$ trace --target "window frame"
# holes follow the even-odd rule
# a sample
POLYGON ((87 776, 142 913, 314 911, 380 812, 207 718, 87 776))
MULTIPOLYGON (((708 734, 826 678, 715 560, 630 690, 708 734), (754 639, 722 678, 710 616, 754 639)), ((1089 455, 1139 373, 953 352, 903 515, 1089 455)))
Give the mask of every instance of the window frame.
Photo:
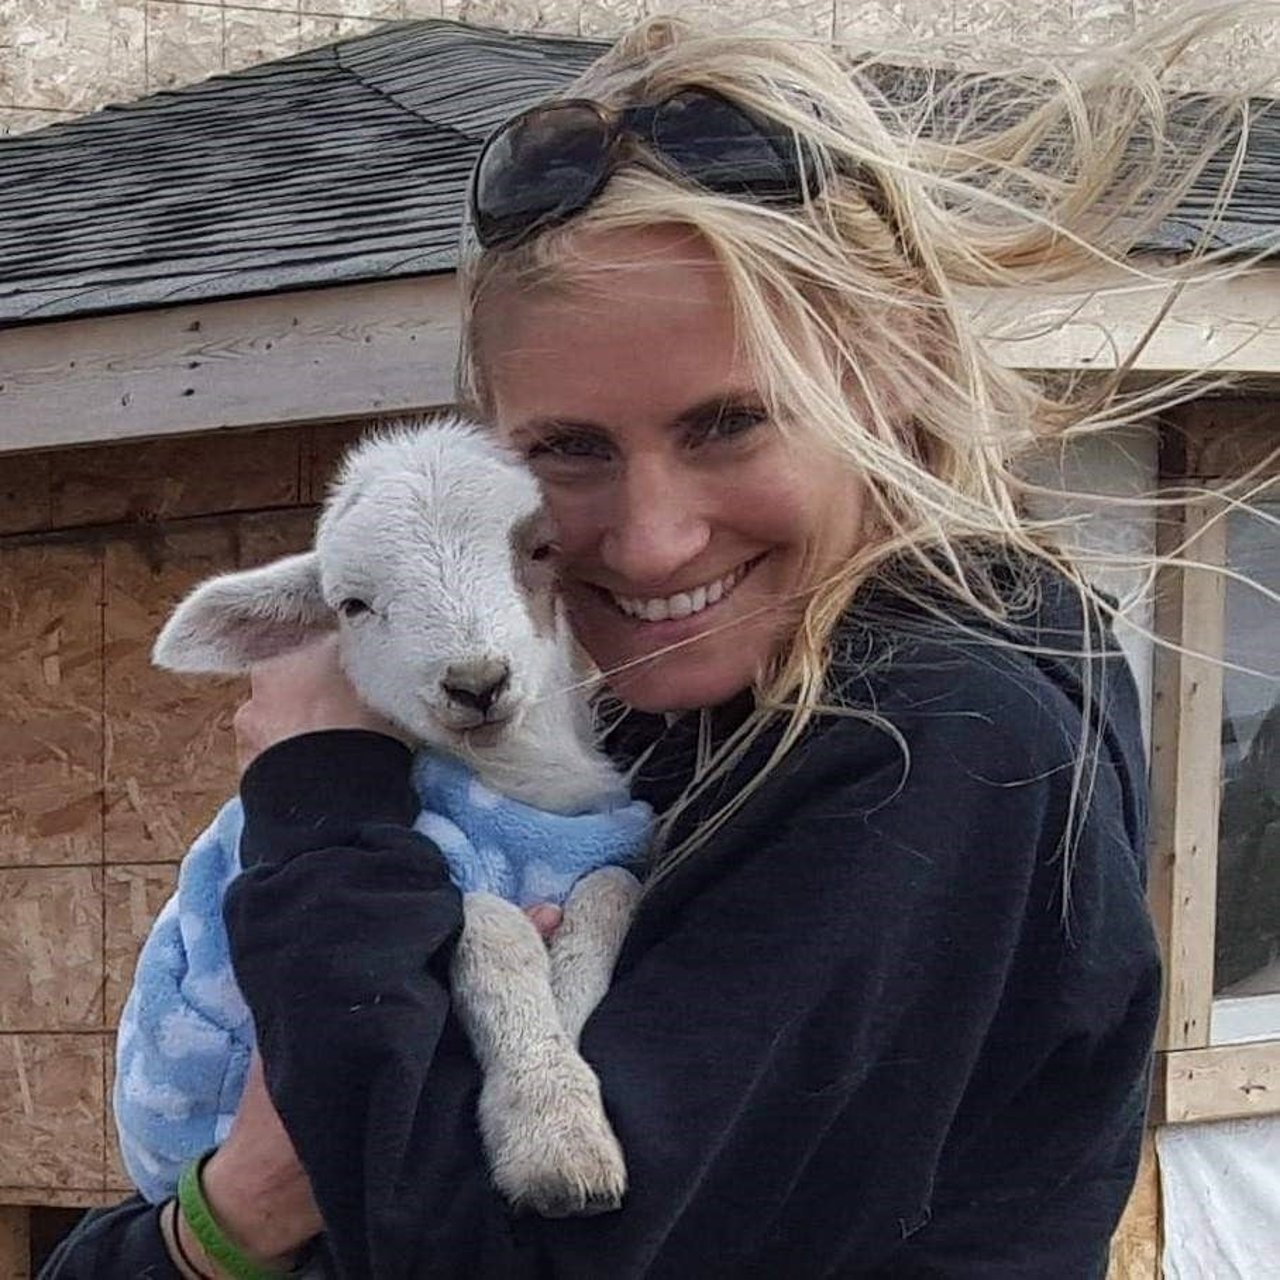
MULTIPOLYGON (((1280 1016, 1280 995, 1213 999, 1214 949, 1221 778, 1221 727, 1227 584, 1222 574, 1171 565, 1157 574, 1154 627, 1161 640, 1153 660, 1151 791, 1152 808, 1150 902, 1166 964, 1153 1109, 1154 1123, 1175 1123, 1280 1113, 1280 1016)), ((1280 461, 1272 455, 1280 445, 1280 395, 1199 399, 1169 415, 1161 441, 1159 495, 1168 503, 1158 513, 1156 546, 1161 555, 1180 552, 1183 559, 1218 569, 1226 564, 1228 501, 1218 493, 1238 478, 1280 479, 1280 461)))

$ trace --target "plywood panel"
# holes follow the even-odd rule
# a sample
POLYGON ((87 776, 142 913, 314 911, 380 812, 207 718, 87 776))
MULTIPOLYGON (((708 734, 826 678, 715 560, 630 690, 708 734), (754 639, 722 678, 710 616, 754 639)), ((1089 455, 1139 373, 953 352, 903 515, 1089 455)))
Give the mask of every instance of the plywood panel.
POLYGON ((245 689, 242 680, 186 677, 158 671, 150 663, 150 649, 161 625, 177 600, 201 578, 236 567, 239 554, 239 523, 233 519, 197 523, 177 531, 158 531, 147 541, 109 543, 105 550, 105 709, 110 732, 105 757, 105 858, 110 862, 174 861, 235 787, 235 762, 230 727, 232 714, 245 689))
POLYGON ((101 1190, 103 1186, 103 1136, 102 1132, 104 1035, 66 1032, 53 1034, 0 1034, 0 1131, 6 1138, 0 1145, 0 1188, 9 1187, 101 1190))
POLYGON ((176 864, 111 865, 106 869, 103 912, 105 916, 105 1016, 107 1025, 113 1027, 118 1024, 120 1012, 131 986, 138 953, 149 932, 154 918, 176 887, 178 868, 176 864))
POLYGON ((116 1074, 116 1035, 108 1036, 104 1058, 104 1094, 105 1102, 103 1118, 105 1173, 105 1186, 110 1190, 123 1194, 131 1193, 134 1188, 126 1171, 120 1153, 114 1118, 112 1099, 116 1074))
POLYGON ((103 977, 102 878, 100 869, 85 867, 0 869, 0 995, 0 1026, 8 1030, 49 1031, 67 1029, 96 1029, 101 1026, 103 977))
POLYGON ((134 543, 113 542, 106 548, 106 708, 110 731, 105 768, 106 790, 105 854, 107 862, 166 862, 180 858, 193 838, 208 822, 237 784, 231 718, 248 689, 244 679, 182 676, 156 670, 149 661, 152 642, 174 604, 200 579, 229 569, 258 564, 309 546, 313 517, 307 510, 293 510, 199 522, 134 543))
POLYGON ((101 859, 102 674, 101 669, 101 552, 95 548, 75 547, 0 547, 0 865, 94 863, 101 859))
POLYGON ((245 432, 218 432, 197 437, 61 451, 53 456, 51 484, 51 515, 54 527, 150 521, 289 505, 299 500, 299 462, 303 436, 301 429, 245 432))

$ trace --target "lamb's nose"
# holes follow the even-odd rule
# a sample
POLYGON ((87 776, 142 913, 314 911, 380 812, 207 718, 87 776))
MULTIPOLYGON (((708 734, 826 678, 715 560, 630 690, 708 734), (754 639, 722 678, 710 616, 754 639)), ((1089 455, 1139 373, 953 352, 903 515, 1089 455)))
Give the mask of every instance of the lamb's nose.
POLYGON ((486 714, 510 683, 510 668, 506 662, 498 659, 482 659, 472 662, 452 664, 446 671, 442 687, 449 699, 460 706, 486 714))

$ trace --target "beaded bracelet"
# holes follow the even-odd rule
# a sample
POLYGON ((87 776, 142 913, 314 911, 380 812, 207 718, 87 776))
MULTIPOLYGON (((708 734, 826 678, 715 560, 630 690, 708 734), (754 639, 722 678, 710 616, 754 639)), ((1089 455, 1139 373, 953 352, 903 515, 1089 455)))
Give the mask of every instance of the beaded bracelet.
POLYGON ((233 1280, 280 1280, 286 1273, 263 1267, 251 1260, 226 1236, 209 1207, 202 1188, 201 1175, 203 1167, 214 1152, 210 1150, 196 1160, 187 1164, 180 1175, 177 1200, 182 1216, 206 1255, 233 1280))

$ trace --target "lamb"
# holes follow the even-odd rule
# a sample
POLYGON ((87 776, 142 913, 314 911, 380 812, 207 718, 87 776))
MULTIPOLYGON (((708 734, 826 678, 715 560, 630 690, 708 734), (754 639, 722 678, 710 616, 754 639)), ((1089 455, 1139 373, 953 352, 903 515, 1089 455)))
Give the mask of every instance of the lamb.
MULTIPOLYGON (((156 641, 153 658, 162 667, 185 672, 237 672, 337 627, 342 666, 364 701, 424 745, 437 760, 463 760, 486 790, 554 815, 626 815, 630 853, 641 852, 648 835, 648 810, 630 803, 623 779, 596 744, 578 657, 556 598, 553 538, 532 475, 479 427, 455 416, 432 421, 410 420, 361 444, 349 455, 322 511, 312 551, 204 582, 178 606, 156 641)), ((464 890, 464 928, 450 972, 454 1001, 483 1073, 478 1120, 494 1182, 512 1204, 550 1217, 603 1212, 619 1207, 627 1182, 623 1155, 603 1108, 598 1080, 576 1047, 584 1023, 606 990, 640 890, 636 879, 619 865, 605 865, 577 879, 568 892, 561 927, 547 945, 520 907, 570 889, 553 864, 503 867, 497 896, 473 865, 457 863, 442 840, 453 878, 464 890)))

